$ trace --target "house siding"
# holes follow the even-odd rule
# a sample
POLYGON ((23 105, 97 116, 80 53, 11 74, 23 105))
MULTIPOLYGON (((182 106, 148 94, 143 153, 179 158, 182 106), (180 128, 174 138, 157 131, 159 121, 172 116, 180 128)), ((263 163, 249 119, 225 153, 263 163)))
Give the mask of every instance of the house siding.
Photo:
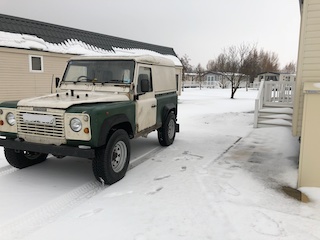
POLYGON ((305 0, 303 4, 301 24, 298 60, 297 74, 295 96, 294 105, 293 122, 293 126, 292 130, 294 136, 301 136, 302 125, 303 105, 304 96, 303 93, 303 87, 305 82, 320 82, 320 0, 305 0))
POLYGON ((30 50, 12 48, 0 47, 0 81, 1 85, 0 92, 0 101, 17 100, 24 98, 38 96, 50 93, 52 88, 51 87, 53 80, 57 77, 61 78, 67 62, 73 55, 66 54, 62 54, 30 50), (42 56, 43 62, 43 72, 31 72, 29 65, 29 55, 42 56))

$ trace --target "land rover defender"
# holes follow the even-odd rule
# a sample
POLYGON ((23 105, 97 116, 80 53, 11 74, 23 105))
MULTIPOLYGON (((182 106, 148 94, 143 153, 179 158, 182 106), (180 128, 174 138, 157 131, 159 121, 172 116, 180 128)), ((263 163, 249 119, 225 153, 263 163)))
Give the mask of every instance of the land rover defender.
POLYGON ((130 139, 146 135, 153 131, 157 130, 159 143, 163 146, 168 146, 172 144, 179 129, 177 122, 177 102, 179 81, 182 67, 177 66, 169 59, 157 56, 143 55, 144 56, 82 57, 72 58, 68 63, 62 79, 57 84, 57 89, 56 93, 38 97, 0 103, 0 146, 4 147, 5 156, 10 165, 20 169, 45 161, 49 153, 57 157, 68 156, 74 156, 92 159, 92 169, 96 179, 107 184, 113 184, 125 176, 130 161, 130 139))

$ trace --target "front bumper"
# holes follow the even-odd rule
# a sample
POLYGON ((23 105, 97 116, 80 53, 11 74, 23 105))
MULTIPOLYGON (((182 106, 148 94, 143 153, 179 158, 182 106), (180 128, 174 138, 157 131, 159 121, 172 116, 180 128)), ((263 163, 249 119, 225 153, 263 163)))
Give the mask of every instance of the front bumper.
POLYGON ((95 150, 93 149, 83 149, 78 147, 68 146, 61 146, 51 145, 36 143, 27 142, 18 140, 8 139, 0 139, 0 146, 11 149, 29 151, 49 154, 61 156, 72 156, 86 158, 94 158, 95 156, 95 150))

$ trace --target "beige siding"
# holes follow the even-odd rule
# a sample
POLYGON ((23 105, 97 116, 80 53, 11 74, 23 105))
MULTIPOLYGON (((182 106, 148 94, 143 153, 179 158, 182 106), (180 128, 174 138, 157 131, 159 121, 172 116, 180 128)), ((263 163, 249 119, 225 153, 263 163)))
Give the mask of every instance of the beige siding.
POLYGON ((320 82, 320 0, 305 0, 303 5, 301 23, 300 38, 299 49, 298 64, 297 73, 296 88, 294 105, 293 124, 293 134, 296 136, 301 136, 302 123, 303 107, 303 90, 304 82, 320 82))
POLYGON ((39 51, 12 48, 0 47, 0 81, 1 85, 0 92, 0 101, 14 100, 18 100, 23 98, 43 95, 51 92, 51 82, 57 77, 61 78, 63 74, 66 64, 72 55, 52 53, 39 51), (29 55, 42 56, 43 58, 43 72, 31 72, 29 69, 29 55))

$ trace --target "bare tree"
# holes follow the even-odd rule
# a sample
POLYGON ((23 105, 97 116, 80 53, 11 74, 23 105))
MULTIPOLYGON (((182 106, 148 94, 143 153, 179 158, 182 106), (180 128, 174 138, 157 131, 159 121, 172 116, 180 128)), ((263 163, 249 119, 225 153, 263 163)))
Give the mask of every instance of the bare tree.
POLYGON ((224 52, 218 56, 215 60, 210 60, 207 65, 207 69, 213 71, 219 71, 227 66, 226 62, 229 61, 226 56, 231 55, 237 55, 236 58, 238 62, 241 62, 241 72, 237 72, 249 76, 249 81, 253 82, 254 78, 260 73, 265 72, 279 72, 279 64, 278 55, 273 52, 267 52, 262 49, 258 51, 256 44, 251 45, 247 44, 243 44, 238 47, 233 46, 233 51, 229 47, 228 51, 224 50, 224 52), (238 51, 237 54, 235 54, 235 51, 238 51), (242 52, 242 54, 239 53, 242 52))
POLYGON ((226 79, 230 82, 231 88, 231 98, 233 99, 235 94, 241 83, 247 81, 249 77, 245 74, 249 71, 248 68, 248 58, 252 52, 256 48, 249 44, 242 44, 239 46, 232 46, 226 49, 214 60, 208 63, 207 67, 208 67, 212 70, 220 72, 223 76, 221 77, 226 79))
POLYGON ((200 89, 200 91, 202 87, 202 83, 204 79, 203 78, 204 70, 200 63, 199 63, 196 68, 195 70, 197 75, 196 78, 196 79, 199 83, 200 89))
POLYGON ((229 82, 228 78, 224 77, 226 76, 222 74, 218 79, 219 79, 219 84, 222 89, 228 88, 227 87, 229 82))
MULTIPOLYGON (((185 54, 184 56, 180 58, 180 59, 182 66, 182 82, 184 83, 186 79, 185 74, 185 73, 190 72, 192 72, 192 67, 189 62, 190 60, 190 58, 185 54)), ((184 87, 182 87, 182 91, 184 91, 184 87)), ((183 86, 185 85, 183 84, 182 84, 183 86)))
POLYGON ((286 64, 284 68, 282 70, 283 73, 287 73, 294 74, 296 71, 296 65, 294 61, 289 62, 291 63, 286 64))
POLYGON ((272 52, 265 52, 264 50, 260 50, 260 52, 258 58, 259 63, 261 70, 261 72, 278 72, 279 70, 279 61, 278 56, 276 53, 272 52))
POLYGON ((222 68, 223 69, 226 63, 226 56, 225 54, 221 54, 214 60, 209 60, 207 67, 208 71, 212 71, 221 74, 219 78, 218 77, 219 85, 223 89, 227 87, 228 83, 229 83, 228 78, 225 77, 225 75, 219 72, 222 68))

